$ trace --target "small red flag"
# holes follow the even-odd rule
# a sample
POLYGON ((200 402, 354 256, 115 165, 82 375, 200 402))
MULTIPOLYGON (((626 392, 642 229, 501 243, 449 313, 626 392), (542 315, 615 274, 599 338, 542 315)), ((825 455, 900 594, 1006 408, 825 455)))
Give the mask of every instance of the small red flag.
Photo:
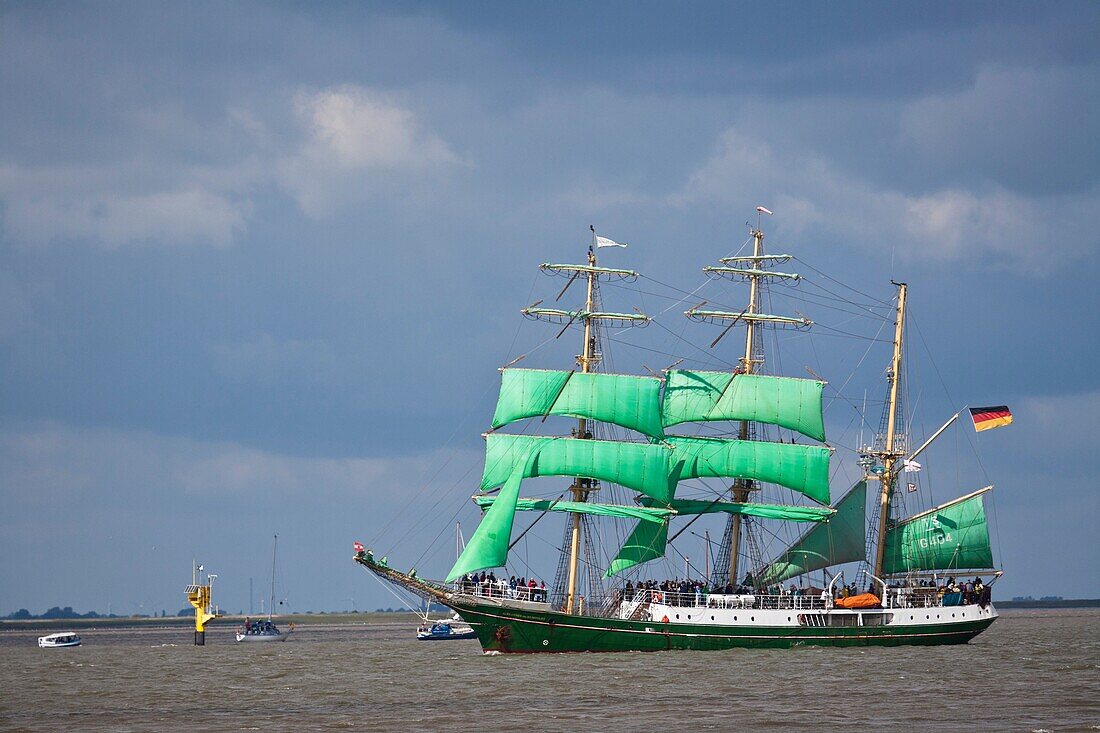
POLYGON ((353 545, 355 552, 359 553, 364 551, 364 546, 358 541, 354 541, 353 545))

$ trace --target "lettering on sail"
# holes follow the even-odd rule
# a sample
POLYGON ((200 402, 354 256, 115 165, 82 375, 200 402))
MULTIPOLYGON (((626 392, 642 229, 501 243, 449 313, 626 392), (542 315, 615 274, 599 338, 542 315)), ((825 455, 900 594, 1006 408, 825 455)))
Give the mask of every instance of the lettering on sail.
POLYGON ((923 549, 948 544, 954 541, 950 530, 946 530, 941 526, 938 515, 930 517, 927 521, 927 529, 926 536, 918 538, 918 546, 923 549))

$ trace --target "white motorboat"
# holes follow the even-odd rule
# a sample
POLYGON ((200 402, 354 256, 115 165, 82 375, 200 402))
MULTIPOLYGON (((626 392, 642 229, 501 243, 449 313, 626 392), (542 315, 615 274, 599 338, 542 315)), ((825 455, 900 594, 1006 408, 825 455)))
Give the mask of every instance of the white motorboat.
POLYGON ((73 647, 81 645, 82 641, 80 637, 74 632, 60 632, 37 638, 39 647, 44 648, 73 647))

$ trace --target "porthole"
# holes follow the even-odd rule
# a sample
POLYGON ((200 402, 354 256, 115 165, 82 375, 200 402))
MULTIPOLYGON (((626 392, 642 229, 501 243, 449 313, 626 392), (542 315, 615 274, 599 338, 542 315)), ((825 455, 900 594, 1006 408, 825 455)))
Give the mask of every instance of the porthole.
POLYGON ((753 616, 754 617, 750 617, 750 621, 755 621, 755 617, 753 616))
POLYGON ((930 619, 930 615, 926 615, 926 619, 930 619))
POLYGON ((680 618, 679 614, 675 614, 675 618, 678 619, 680 618))
POLYGON ((955 616, 954 612, 953 614, 952 612, 952 618, 956 617, 955 616))
POLYGON ((715 617, 713 616, 711 616, 711 620, 714 621, 715 619, 715 617))
POLYGON ((738 617, 736 616, 734 616, 734 621, 737 621, 738 617))
POLYGON ((789 615, 788 620, 789 623, 792 619, 789 615))

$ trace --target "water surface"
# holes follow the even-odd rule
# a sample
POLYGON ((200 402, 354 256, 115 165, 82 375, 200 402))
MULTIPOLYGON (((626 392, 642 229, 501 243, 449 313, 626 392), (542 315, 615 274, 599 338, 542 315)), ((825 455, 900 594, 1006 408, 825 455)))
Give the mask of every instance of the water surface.
POLYGON ((77 730, 147 731, 218 730, 517 731, 707 731, 772 730, 1057 731, 1100 730, 1100 609, 1006 611, 990 629, 966 646, 924 648, 748 650, 607 654, 484 656, 475 641, 417 642, 414 624, 382 620, 360 625, 302 625, 285 644, 235 644, 230 625, 210 626, 205 647, 193 647, 191 631, 184 628, 81 630, 84 647, 38 650, 36 639, 43 631, 0 631, 0 729, 38 731, 77 730))

